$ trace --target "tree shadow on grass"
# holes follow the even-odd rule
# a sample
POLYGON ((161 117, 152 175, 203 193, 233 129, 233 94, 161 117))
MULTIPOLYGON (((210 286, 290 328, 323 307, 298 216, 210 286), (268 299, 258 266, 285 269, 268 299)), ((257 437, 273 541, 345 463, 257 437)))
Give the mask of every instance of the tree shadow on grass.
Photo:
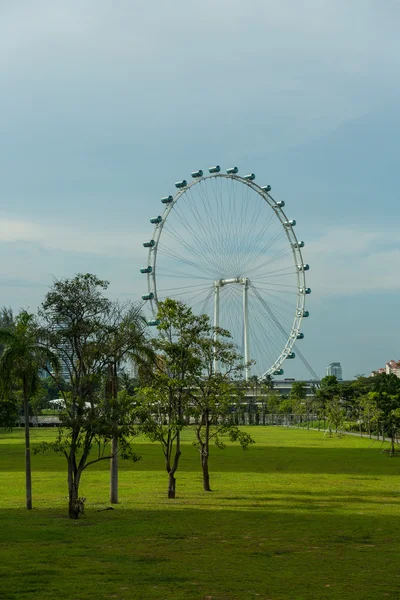
POLYGON ((1 597, 14 600, 25 598, 47 600, 59 596, 66 598, 139 598, 143 600, 202 599, 209 596, 218 600, 247 600, 259 594, 262 598, 309 600, 329 597, 336 600, 351 598, 375 599, 382 597, 396 599, 400 596, 400 580, 398 574, 398 552, 400 548, 400 518, 395 516, 348 514, 276 512, 267 506, 262 510, 214 510, 187 508, 183 511, 172 506, 159 510, 117 510, 100 514, 89 508, 81 521, 75 522, 62 518, 54 520, 54 514, 44 510, 29 513, 17 510, 0 511, 0 527, 8 546, 0 568, 3 574, 0 584, 1 597), (85 527, 84 522, 91 522, 93 527, 85 527))

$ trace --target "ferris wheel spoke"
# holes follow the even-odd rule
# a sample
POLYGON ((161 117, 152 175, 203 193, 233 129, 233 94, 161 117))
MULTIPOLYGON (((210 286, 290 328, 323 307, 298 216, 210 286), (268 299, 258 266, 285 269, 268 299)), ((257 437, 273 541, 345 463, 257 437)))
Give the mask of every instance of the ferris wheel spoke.
POLYGON ((266 253, 269 251, 273 244, 283 241, 282 235, 278 235, 270 239, 261 249, 256 249, 251 257, 252 262, 258 267, 256 268, 261 268, 258 261, 260 260, 264 260, 261 266, 267 265, 275 261, 286 257, 291 255, 291 251, 287 247, 282 244, 276 252, 272 254, 271 253, 267 255, 269 257, 265 260, 266 253))
POLYGON ((172 299, 179 299, 184 296, 192 302, 195 299, 205 295, 209 290, 209 286, 200 290, 185 290, 183 291, 179 290, 175 290, 173 294, 170 293, 163 295, 159 299, 171 298, 172 299))
MULTIPOLYGON (((261 356, 267 355, 269 364, 271 365, 275 363, 279 357, 286 341, 280 334, 279 336, 271 320, 267 318, 263 311, 261 310, 257 313, 257 318, 251 322, 250 327, 252 334, 251 340, 256 339, 263 350, 261 356)), ((255 350, 250 348, 251 355, 256 356, 255 350)))
POLYGON ((258 296, 261 303, 265 308, 272 319, 275 323, 277 327, 282 333, 285 337, 289 337, 288 333, 287 332, 275 315, 271 308, 267 303, 259 294, 257 290, 255 290, 256 295, 258 296))
POLYGON ((200 229, 198 227, 197 231, 191 224, 185 215, 179 209, 174 207, 177 218, 186 232, 189 234, 193 242, 197 244, 199 248, 206 252, 210 252, 211 248, 206 239, 200 236, 199 233, 200 229))
POLYGON ((293 272, 294 268, 293 264, 286 266, 282 266, 279 268, 275 268, 271 271, 271 266, 275 267, 279 265, 273 264, 278 260, 285 260, 285 265, 287 262, 287 256, 282 255, 279 257, 269 258, 261 263, 255 263, 255 266, 247 271, 247 274, 253 278, 254 276, 254 271, 260 272, 261 271, 264 275, 268 275, 270 273, 280 272, 284 273, 285 271, 289 272, 289 271, 293 272))
POLYGON ((293 266, 279 269, 272 271, 268 271, 268 273, 264 275, 256 275, 251 277, 252 281, 256 281, 269 280, 277 278, 290 277, 291 280, 293 280, 293 275, 297 274, 297 271, 293 269, 293 266))
POLYGON ((209 262, 207 262, 207 258, 197 249, 184 240, 178 233, 174 231, 171 228, 164 233, 169 236, 169 237, 182 245, 193 257, 199 261, 199 263, 205 266, 209 265, 209 262))
MULTIPOLYGON (((199 288, 205 289, 209 289, 209 286, 205 287, 204 284, 200 284, 198 285, 194 285, 180 286, 179 290, 186 289, 195 290, 199 288)), ((176 291, 176 287, 172 287, 174 288, 165 288, 161 289, 157 288, 158 293, 159 292, 163 292, 176 291)))
MULTIPOLYGON (((256 268, 262 268, 263 262, 260 266, 259 260, 264 260, 266 255, 274 244, 276 244, 282 240, 282 244, 283 244, 283 237, 282 233, 277 233, 272 237, 271 237, 265 245, 260 247, 258 244, 262 240, 254 241, 254 247, 253 251, 248 260, 248 265, 256 265, 250 271, 254 270, 256 268)), ((273 255, 267 254, 268 258, 265 262, 268 264, 280 256, 289 255, 289 251, 283 246, 284 245, 280 246, 278 251, 273 255)))
POLYGON ((212 278, 212 269, 210 266, 204 267, 192 261, 187 259, 166 247, 164 244, 160 246, 159 243, 158 248, 162 250, 159 254, 177 261, 181 264, 182 263, 197 270, 206 274, 209 274, 212 278))
MULTIPOLYGON (((255 345, 257 352, 252 352, 250 347, 250 352, 255 356, 266 356, 269 364, 274 364, 274 363, 279 355, 280 348, 279 344, 275 340, 269 329, 265 329, 265 323, 259 318, 256 320, 250 322, 250 326, 251 342, 253 346, 255 345)), ((254 369, 257 373, 262 366, 257 363, 254 369)))
POLYGON ((268 218, 264 220, 264 223, 262 227, 254 237, 253 232, 257 232, 258 227, 256 225, 263 222, 261 219, 262 209, 265 208, 265 201, 260 198, 259 210, 253 217, 248 226, 244 234, 244 237, 247 238, 253 237, 253 243, 256 248, 259 242, 266 234, 271 226, 273 222, 274 215, 272 211, 268 214, 268 218))
POLYGON ((215 243, 217 231, 215 223, 209 216, 214 213, 212 212, 208 198, 207 191, 201 184, 198 190, 198 197, 194 197, 191 187, 188 191, 188 204, 192 211, 192 215, 196 216, 193 225, 194 230, 196 225, 201 231, 205 239, 208 239, 215 252, 215 243), (201 202, 206 210, 200 211, 199 208, 199 203, 201 202), (202 212, 206 220, 204 222, 201 214, 202 212), (210 231, 214 234, 210 236, 210 231))
POLYGON ((223 270, 226 263, 222 246, 220 232, 218 232, 218 225, 216 220, 209 218, 212 213, 210 202, 203 189, 200 193, 202 202, 203 202, 205 210, 203 211, 207 217, 207 222, 203 224, 199 216, 198 207, 199 203, 197 199, 193 198, 193 194, 189 194, 195 207, 195 212, 197 221, 201 222, 202 231, 207 235, 209 239, 213 241, 213 246, 210 250, 209 256, 209 260, 213 260, 215 266, 219 271, 223 270), (211 236, 210 232, 214 232, 211 236))
MULTIPOLYGON (((164 232, 164 238, 165 236, 176 246, 183 246, 193 257, 200 264, 204 266, 210 266, 210 261, 207 261, 207 256, 196 248, 192 246, 185 240, 175 231, 170 228, 164 232)), ((172 248, 170 251, 173 252, 172 248)), ((165 241, 164 246, 165 248, 165 241)))
POLYGON ((170 279, 172 275, 175 278, 184 278, 188 280, 191 279, 209 281, 209 277, 197 275, 191 273, 159 266, 157 268, 157 272, 159 277, 164 277, 170 279))

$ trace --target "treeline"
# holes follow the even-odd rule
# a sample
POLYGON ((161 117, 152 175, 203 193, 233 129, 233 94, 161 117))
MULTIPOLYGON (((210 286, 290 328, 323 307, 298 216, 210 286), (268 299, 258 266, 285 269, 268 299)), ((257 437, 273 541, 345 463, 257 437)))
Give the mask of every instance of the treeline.
POLYGON ((19 416, 21 404, 25 423, 26 507, 32 509, 32 495, 29 416, 34 409, 37 415, 51 399, 62 398, 61 422, 55 441, 34 446, 34 452, 55 452, 65 457, 68 487, 68 510, 70 518, 77 519, 84 510, 84 500, 79 494, 81 479, 86 468, 99 461, 110 460, 111 502, 118 502, 118 459, 139 460, 132 443, 139 433, 160 444, 168 478, 168 498, 174 498, 176 493, 176 476, 182 452, 181 432, 191 421, 195 444, 199 451, 204 491, 210 491, 209 457, 212 443, 222 449, 225 435, 246 450, 253 441, 249 434, 240 430, 232 417, 232 405, 239 405, 244 398, 243 363, 226 330, 212 327, 207 316, 193 314, 190 308, 179 302, 168 300, 159 305, 156 336, 152 337, 138 305, 110 300, 106 294, 108 283, 90 274, 79 274, 75 278, 56 281, 47 294, 36 315, 22 310, 15 318, 7 308, 1 312, 0 345, 0 418, 3 426, 11 426, 19 416), (132 360, 138 366, 139 380, 134 381, 120 372, 120 365, 132 360))
POLYGON ((260 387, 256 378, 252 379, 246 410, 242 413, 240 421, 252 424, 271 424, 270 416, 282 417, 275 420, 288 424, 299 423, 309 427, 323 424, 330 433, 337 433, 347 431, 357 431, 361 434, 391 439, 391 454, 394 454, 400 431, 400 379, 393 374, 384 374, 368 377, 359 374, 353 381, 341 382, 334 376, 325 377, 311 391, 304 382, 294 382, 289 395, 282 397, 275 389, 266 390, 260 387))

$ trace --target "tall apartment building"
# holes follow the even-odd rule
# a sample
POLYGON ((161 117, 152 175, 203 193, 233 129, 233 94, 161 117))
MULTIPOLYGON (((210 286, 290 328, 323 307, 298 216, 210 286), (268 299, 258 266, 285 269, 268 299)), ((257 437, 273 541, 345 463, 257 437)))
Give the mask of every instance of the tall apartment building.
POLYGON ((386 375, 393 374, 400 378, 400 361, 391 360, 386 363, 386 364, 384 368, 380 368, 376 370, 371 373, 371 376, 374 376, 385 373, 386 375))
POLYGON ((342 368, 340 362, 333 362, 328 365, 328 366, 326 370, 326 374, 327 376, 331 375, 335 376, 338 380, 343 380, 343 375, 342 368))
POLYGON ((400 377, 400 361, 391 360, 386 363, 385 370, 386 374, 393 374, 397 376, 398 377, 400 377))

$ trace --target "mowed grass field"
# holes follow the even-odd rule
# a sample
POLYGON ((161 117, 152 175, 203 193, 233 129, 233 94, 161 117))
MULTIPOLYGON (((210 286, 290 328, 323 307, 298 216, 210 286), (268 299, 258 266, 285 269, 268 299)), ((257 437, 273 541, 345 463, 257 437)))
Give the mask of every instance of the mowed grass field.
MULTIPOLYGON (((166 499, 167 480, 160 447, 139 438, 135 447, 143 459, 135 465, 122 461, 120 472, 120 504, 112 511, 97 512, 108 505, 108 463, 88 467, 83 476, 81 494, 87 498, 85 515, 77 522, 67 519, 66 460, 55 455, 33 455, 33 512, 24 510, 24 452, 22 431, 0 432, 0 600, 40 599, 199 600, 287 600, 400 598, 400 458, 391 458, 380 452, 381 444, 352 436, 336 439, 325 438, 321 432, 271 427, 248 428, 257 443, 247 453, 230 444, 223 452, 213 448, 211 457, 212 493, 203 493, 198 453, 191 443, 191 431, 186 431, 180 468, 177 475, 177 499, 166 499)), ((55 435, 54 430, 33 429, 32 446, 55 435)))

